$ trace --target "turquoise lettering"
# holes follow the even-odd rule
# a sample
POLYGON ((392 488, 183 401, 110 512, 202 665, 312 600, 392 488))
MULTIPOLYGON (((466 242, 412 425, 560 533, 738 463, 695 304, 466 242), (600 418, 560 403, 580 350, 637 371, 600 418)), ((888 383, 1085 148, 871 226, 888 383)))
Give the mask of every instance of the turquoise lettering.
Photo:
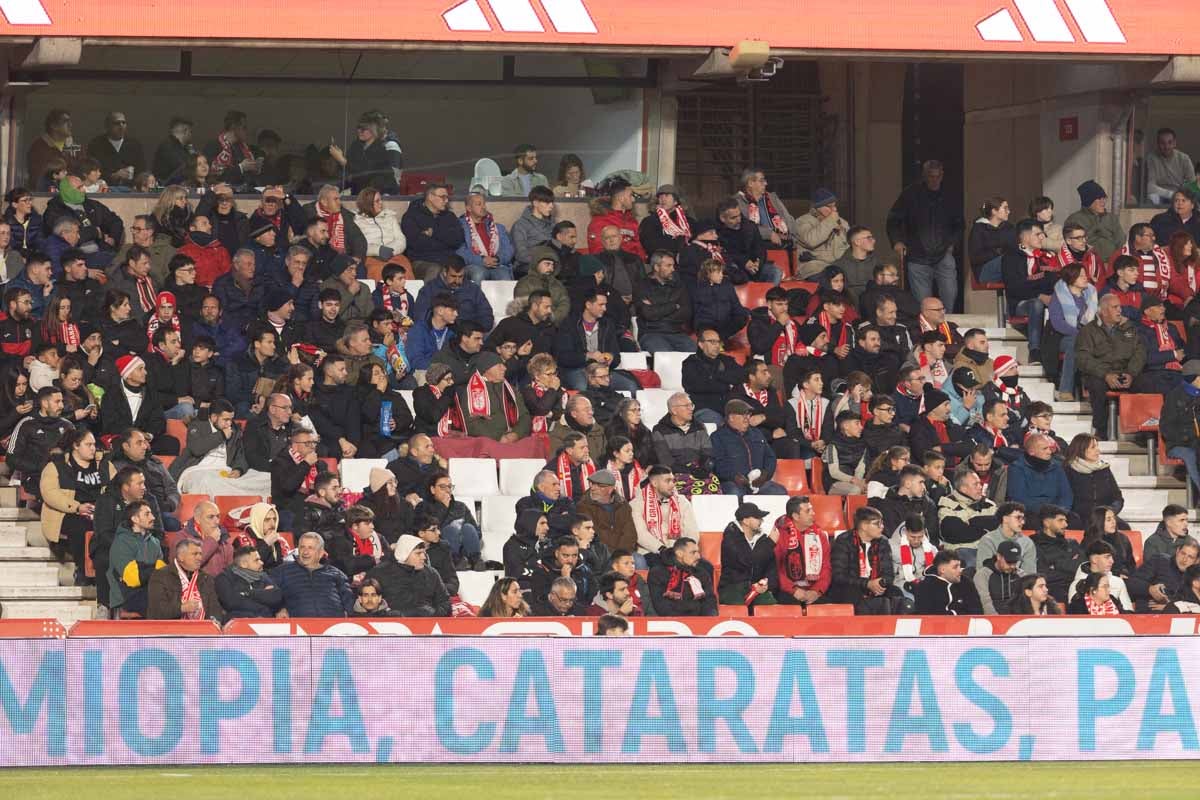
POLYGON ((784 737, 795 735, 808 737, 810 751, 816 753, 829 753, 829 744, 806 655, 801 651, 789 651, 784 658, 774 700, 767 734, 764 743, 764 752, 781 753, 784 737), (793 699, 797 697, 804 713, 798 717, 790 715, 793 699))
POLYGON ((614 650, 569 650, 564 652, 564 666, 568 668, 578 668, 583 670, 583 732, 584 752, 589 753, 600 753, 603 748, 603 678, 602 671, 607 668, 620 668, 622 660, 622 652, 614 650))
POLYGON ((885 744, 885 752, 897 753, 902 751, 905 738, 909 736, 924 736, 928 738, 930 749, 934 752, 944 752, 948 750, 948 743, 926 654, 919 650, 908 650, 905 654, 891 714, 885 744), (914 690, 917 694, 922 712, 914 717, 909 714, 914 690))
POLYGON ((1101 718, 1115 716, 1126 710, 1133 700, 1135 681, 1134 671, 1131 662, 1122 654, 1112 649, 1080 649, 1077 654, 1077 685, 1079 750, 1096 751, 1096 721, 1101 718), (1117 687, 1112 697, 1098 698, 1095 694, 1097 669, 1110 669, 1115 674, 1117 687))
POLYGON ((1174 733, 1179 736, 1182 748, 1195 751, 1199 746, 1193 714, 1189 704, 1187 688, 1179 661, 1176 649, 1161 648, 1156 654, 1138 735, 1137 745, 1138 751, 1150 751, 1155 749, 1157 737, 1162 734, 1174 733), (1168 714, 1161 713, 1165 694, 1169 693, 1172 713, 1168 714))
POLYGON ((865 670, 869 668, 882 668, 885 662, 883 651, 877 650, 832 650, 827 653, 826 661, 828 668, 846 668, 846 688, 847 750, 852 753, 865 752, 865 732, 867 727, 865 697, 865 670))
POLYGON ((741 753, 758 753, 757 746, 742 716, 754 698, 755 678, 753 668, 743 654, 732 651, 701 651, 698 655, 697 672, 697 713, 698 747, 701 752, 716 752, 716 722, 723 718, 741 753), (729 698, 717 698, 716 677, 717 670, 732 671, 737 681, 733 693, 729 698))
POLYGON ((648 650, 643 653, 622 745, 622 753, 639 753, 643 736, 664 736, 670 753, 683 753, 687 750, 669 672, 663 652, 659 650, 648 650), (649 716, 649 706, 656 696, 661 714, 655 716, 649 716))
POLYGON ((1012 734, 1012 714, 1004 702, 978 684, 973 674, 977 668, 988 668, 995 677, 1010 677, 1009 663, 999 651, 989 648, 974 648, 963 653, 956 664, 955 671, 956 686, 963 698, 979 708, 993 720, 992 731, 985 735, 978 734, 968 723, 955 722, 953 728, 956 739, 962 747, 972 753, 981 754, 993 753, 1006 746, 1012 734))
POLYGON ((240 718, 251 712, 258 703, 260 692, 260 683, 257 667, 253 660, 243 652, 227 649, 201 651, 199 658, 199 703, 201 752, 208 754, 221 753, 220 732, 220 721, 240 718), (236 695, 228 700, 221 699, 220 673, 231 670, 237 674, 238 688, 236 695))
POLYGON ((434 702, 435 706, 435 726, 439 742, 450 752, 462 754, 475 754, 485 749, 495 737, 495 722, 479 723, 473 732, 467 735, 460 735, 455 728, 455 673, 461 668, 473 669, 476 679, 490 681, 496 679, 494 666, 486 654, 475 648, 455 648, 446 652, 439 660, 435 670, 434 702))
POLYGON ((325 652, 305 739, 304 751, 307 755, 323 752, 325 739, 331 736, 345 736, 355 754, 365 754, 370 752, 370 746, 366 736, 355 685, 346 652, 339 649, 330 649, 325 652), (330 716, 335 692, 342 712, 340 716, 330 716))

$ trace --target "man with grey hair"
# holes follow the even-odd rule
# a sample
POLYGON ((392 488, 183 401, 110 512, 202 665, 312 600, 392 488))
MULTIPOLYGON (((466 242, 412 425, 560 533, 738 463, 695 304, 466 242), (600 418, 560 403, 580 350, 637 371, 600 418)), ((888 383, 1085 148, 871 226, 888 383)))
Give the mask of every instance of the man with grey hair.
POLYGON ((555 454, 563 447, 569 434, 574 431, 586 436, 593 459, 601 459, 605 453, 606 439, 604 430, 596 420, 592 403, 586 396, 579 394, 568 399, 563 419, 550 433, 550 451, 555 454))
POLYGON ((564 617, 580 615, 582 610, 579 604, 577 594, 577 585, 571 577, 558 577, 550 585, 549 592, 544 596, 533 597, 530 604, 532 615, 540 617, 564 617))
POLYGON ((534 510, 546 516, 549 527, 551 540, 571 534, 571 526, 576 512, 574 501, 563 493, 561 481, 553 471, 543 469, 534 476, 531 493, 517 501, 515 509, 517 515, 526 510, 534 510))
POLYGON ((1102 440, 1109 438, 1108 426, 1109 420, 1108 391, 1146 391, 1139 380, 1147 362, 1147 354, 1143 340, 1134 329, 1133 325, 1122 313, 1120 298, 1114 292, 1100 296, 1098 312, 1094 320, 1080 327, 1076 341, 1076 367, 1088 392, 1092 408, 1092 424, 1098 438, 1102 440))
POLYGON ((318 191, 316 200, 304 209, 308 219, 319 219, 326 223, 329 236, 329 245, 338 255, 349 255, 361 261, 365 259, 367 254, 367 240, 354 221, 354 213, 343 208, 339 189, 335 186, 325 183, 318 191))
POLYGON ((497 222, 487 207, 486 195, 481 187, 475 186, 467 197, 464 214, 459 218, 464 234, 464 242, 456 252, 464 260, 469 279, 478 284, 485 280, 514 280, 512 265, 515 254, 514 244, 505 226, 497 222))
POLYGON ((173 620, 214 620, 219 624, 224 620, 224 612, 216 591, 214 578, 202 569, 203 552, 199 543, 190 539, 183 539, 174 544, 172 562, 155 570, 148 581, 147 592, 147 618, 173 620))
POLYGON ((945 172, 941 161, 930 160, 923 163, 921 180, 907 186, 900 194, 887 215, 887 232, 895 251, 908 270, 908 282, 914 296, 919 300, 932 296, 936 279, 939 296, 948 312, 953 313, 958 296, 959 273, 953 250, 961 240, 965 222, 962 214, 963 202, 943 186, 945 172))
POLYGON ((669 397, 667 403, 668 414, 652 425, 652 431, 657 463, 667 466, 675 473, 677 480, 698 481, 710 486, 717 482, 713 471, 713 451, 710 436, 705 425, 695 419, 695 405, 687 393, 677 392, 669 397))
POLYGON ((642 350, 650 352, 668 351, 683 352, 694 352, 695 344, 685 332, 691 321, 691 302, 687 291, 675 273, 675 258, 669 252, 660 250, 651 254, 649 262, 650 273, 636 285, 633 309, 638 321, 638 338, 642 350))
MULTIPOLYGON (((314 257, 312 249, 299 245, 293 245, 287 249, 283 262, 283 270, 272 276, 261 276, 272 281, 272 288, 285 292, 292 298, 293 304, 292 321, 302 328, 313 316, 313 311, 320 289, 320 283, 313 274, 309 274, 309 267, 314 257)), ((263 298, 268 299, 270 291, 263 298)))
POLYGON ((247 248, 240 248, 233 254, 231 270, 215 280, 211 291, 221 300, 223 311, 223 323, 232 327, 236 330, 244 330, 249 323, 259 317, 264 298, 264 281, 256 277, 256 258, 254 252, 247 248))
POLYGON ((270 578, 283 592, 284 606, 289 617, 346 617, 353 609, 355 598, 345 574, 331 565, 322 562, 325 552, 324 541, 320 534, 309 531, 298 537, 295 560, 287 560, 269 572, 270 578))
POLYGON ((768 184, 763 171, 758 168, 748 168, 743 170, 739 179, 739 191, 736 197, 741 215, 756 226, 763 240, 770 247, 776 248, 789 247, 797 235, 797 221, 790 213, 777 194, 768 190, 768 184))
POLYGON ((961 465, 955 472, 952 480, 953 490, 938 502, 938 517, 942 548, 958 552, 966 566, 974 566, 976 548, 980 540, 999 525, 996 505, 986 497, 981 479, 969 463, 961 465))

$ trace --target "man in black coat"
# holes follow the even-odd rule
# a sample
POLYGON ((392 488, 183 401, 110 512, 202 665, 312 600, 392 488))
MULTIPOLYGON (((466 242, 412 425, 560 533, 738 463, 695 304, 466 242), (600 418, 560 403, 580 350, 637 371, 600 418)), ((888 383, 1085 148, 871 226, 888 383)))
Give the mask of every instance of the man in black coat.
POLYGON ((900 257, 905 259, 913 294, 919 299, 931 297, 936 278, 939 296, 947 309, 953 312, 958 294, 958 277, 953 248, 961 241, 964 227, 961 199, 950 195, 943 187, 944 171, 942 162, 931 160, 923 163, 922 180, 906 187, 897 198, 887 216, 887 232, 894 249, 900 257))
POLYGON ((690 352, 694 345, 687 333, 692 318, 691 303, 688 293, 675 273, 675 258, 665 251, 658 251, 650 256, 650 274, 634 286, 634 304, 635 314, 638 319, 638 338, 641 349, 649 352, 668 351, 690 352))
POLYGON ((878 510, 865 506, 855 511, 852 527, 835 538, 831 548, 832 575, 829 596, 833 602, 854 604, 856 615, 873 615, 894 613, 893 595, 899 592, 893 585, 895 576, 890 544, 884 536, 884 523, 882 515, 878 510))
POLYGON ((450 597, 436 569, 428 567, 426 543, 416 536, 405 534, 400 537, 393 549, 392 557, 386 557, 367 576, 378 581, 384 598, 393 612, 400 616, 411 617, 451 617, 450 597))
POLYGON ((1177 541, 1173 556, 1157 555, 1146 560, 1127 581, 1127 588, 1138 612, 1143 613, 1162 612, 1166 605, 1191 588, 1185 572, 1200 559, 1200 542, 1188 535, 1177 541))
POLYGON ((648 582, 653 605, 658 614, 670 617, 699 616, 717 616, 719 603, 714 586, 712 565, 701 558, 698 543, 689 537, 680 537, 674 541, 671 550, 662 553, 649 571, 648 582))
POLYGON ((310 411, 311 418, 321 439, 320 450, 323 456, 342 458, 354 458, 363 439, 362 430, 362 415, 358 399, 352 386, 347 385, 347 371, 345 358, 338 355, 328 355, 321 365, 321 383, 314 387, 310 411))
POLYGON ((271 472, 271 461, 287 447, 293 428, 291 417, 293 406, 290 397, 285 394, 272 394, 267 399, 266 406, 260 414, 251 417, 245 426, 243 438, 246 458, 250 468, 262 472, 271 472))
POLYGON ((227 619, 240 618, 273 618, 283 606, 283 591, 264 573, 262 558, 254 546, 246 545, 235 550, 233 563, 217 576, 215 580, 217 594, 227 619))
POLYGON ((464 243, 465 234, 458 218, 450 209, 450 189, 446 184, 430 183, 425 188, 423 203, 411 202, 401 219, 401 228, 407 240, 406 254, 411 261, 417 278, 428 280, 435 276, 440 267, 446 265, 464 243))
POLYGON ((719 222, 717 227, 718 239, 726 260, 726 274, 731 283, 738 285, 751 281, 758 282, 778 283, 781 276, 777 267, 769 262, 767 255, 767 247, 756 224, 744 218, 736 199, 731 198, 718 203, 716 210, 719 222))
POLYGON ((23 487, 32 494, 40 496, 39 485, 42 471, 51 458, 51 451, 58 447, 63 437, 75 429, 71 422, 61 416, 63 409, 63 391, 55 386, 45 386, 38 390, 36 397, 37 414, 21 418, 10 435, 7 463, 11 471, 20 473, 23 487))
POLYGON ((731 392, 744 379, 744 368, 730 356, 721 353, 722 339, 716 330, 702 327, 697 333, 698 346, 696 352, 682 362, 682 387, 695 405, 694 419, 701 423, 723 424, 724 403, 731 392))
POLYGON ((425 434, 416 434, 410 438, 408 454, 388 463, 386 467, 395 474, 397 479, 397 493, 411 502, 418 502, 427 497, 426 485, 434 472, 446 468, 447 464, 437 455, 432 438, 425 434))
POLYGON ((590 569, 580 558, 580 543, 572 534, 555 538, 552 548, 545 550, 537 563, 532 566, 529 582, 531 598, 547 597, 551 592, 555 580, 560 577, 569 577, 576 585, 576 614, 583 614, 589 600, 594 593, 595 587, 590 569))
POLYGON ((901 359, 896 353, 883 350, 880 330, 872 325, 864 325, 857 330, 856 343, 848 355, 840 364, 843 377, 855 371, 861 371, 871 379, 874 391, 880 394, 889 392, 895 387, 901 359))
POLYGON ((100 412, 100 428, 102 435, 121 434, 128 429, 135 427, 152 436, 151 451, 157 455, 179 455, 181 443, 173 437, 165 434, 166 420, 163 409, 148 384, 146 365, 138 355, 124 355, 115 360, 119 378, 106 390, 100 412))
POLYGON ((924 529, 929 540, 935 546, 939 544, 940 538, 937 509, 926 493, 925 476, 921 468, 911 464, 902 468, 899 474, 898 485, 888 491, 885 497, 874 497, 868 500, 868 505, 879 510, 884 519, 884 537, 890 539, 909 516, 919 516, 925 521, 924 529))
POLYGON ((279 530, 294 530, 294 524, 301 520, 305 499, 312 491, 316 479, 321 473, 328 472, 328 466, 317 456, 317 435, 304 428, 297 428, 292 432, 290 444, 273 459, 270 466, 272 501, 280 513, 279 530))
POLYGON ((859 298, 859 306, 860 316, 866 320, 878 322, 877 309, 880 302, 884 299, 890 299, 896 304, 898 322, 912 329, 917 326, 917 319, 921 312, 920 304, 916 298, 899 284, 899 268, 889 263, 880 263, 873 269, 873 279, 867 283, 859 298))
POLYGON ((535 289, 527 297, 527 306, 524 311, 501 320, 483 344, 486 349, 494 350, 505 341, 517 342, 518 348, 518 357, 527 363, 531 356, 541 353, 550 353, 554 351, 556 330, 552 317, 552 303, 549 293, 543 290, 535 289))
POLYGON ((971 582, 962 580, 963 569, 962 560, 952 551, 940 550, 935 557, 931 568, 916 588, 913 613, 928 615, 958 615, 983 613, 978 596, 971 582))
POLYGON ((341 199, 336 187, 327 184, 321 187, 315 201, 303 207, 306 220, 324 219, 328 222, 335 215, 340 216, 344 240, 343 253, 361 260, 366 258, 368 246, 366 239, 354 220, 354 213, 342 207, 341 199))
MULTIPOLYGON (((621 355, 620 340, 624 333, 606 315, 608 299, 606 292, 597 288, 590 297, 585 297, 581 314, 568 317, 559 328, 555 343, 554 355, 560 369, 560 376, 565 389, 585 390, 587 383, 584 370, 588 363, 606 363, 611 370, 619 367, 621 355)), ((615 372, 612 377, 613 389, 625 391, 637 391, 641 388, 634 380, 615 372)))

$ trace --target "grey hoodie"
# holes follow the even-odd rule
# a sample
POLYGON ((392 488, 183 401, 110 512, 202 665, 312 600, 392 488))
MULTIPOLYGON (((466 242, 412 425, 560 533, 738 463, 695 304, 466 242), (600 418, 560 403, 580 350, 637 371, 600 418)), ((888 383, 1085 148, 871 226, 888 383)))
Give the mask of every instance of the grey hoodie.
POLYGON ((510 231, 515 250, 514 266, 519 267, 521 272, 528 272, 532 248, 551 240, 553 227, 555 223, 553 218, 547 219, 540 219, 533 216, 532 207, 528 206, 524 210, 519 218, 513 225, 510 231))

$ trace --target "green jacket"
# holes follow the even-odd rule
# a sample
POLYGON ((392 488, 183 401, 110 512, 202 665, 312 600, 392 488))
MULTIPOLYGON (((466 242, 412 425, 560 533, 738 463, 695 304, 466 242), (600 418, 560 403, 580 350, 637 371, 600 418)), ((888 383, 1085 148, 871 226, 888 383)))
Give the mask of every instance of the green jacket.
POLYGON ((1109 373, 1128 373, 1134 377, 1141 373, 1146 363, 1146 353, 1144 343, 1131 322, 1123 317, 1111 331, 1104 328, 1098 318, 1080 328, 1076 344, 1076 366, 1081 373, 1095 377, 1102 377, 1109 373))
MULTIPOLYGON (((488 417, 474 416, 470 414, 466 386, 460 387, 458 391, 458 401, 464 417, 468 436, 482 436, 498 441, 510 429, 503 411, 502 398, 503 384, 489 382, 487 386, 491 402, 492 414, 488 417)), ((522 438, 529 437, 531 430, 531 418, 520 392, 514 392, 518 417, 516 425, 510 428, 522 438)))
POLYGON ((110 607, 117 608, 124 604, 124 583, 121 577, 128 563, 134 560, 150 569, 140 571, 146 576, 142 586, 148 583, 149 575, 155 568, 156 563, 164 560, 162 548, 157 538, 151 534, 144 536, 136 534, 125 524, 118 528, 110 553, 107 577, 110 588, 110 607))
POLYGON ((1088 238, 1088 243, 1107 264, 1114 253, 1128 242, 1116 214, 1110 212, 1100 216, 1088 208, 1081 208, 1067 218, 1063 225, 1077 224, 1084 228, 1088 238))
POLYGON ((356 294, 351 294, 337 276, 332 276, 320 284, 321 289, 333 288, 339 292, 341 307, 338 318, 341 322, 347 322, 355 320, 366 322, 374 308, 371 290, 365 283, 359 282, 356 294))
POLYGON ((535 290, 544 290, 550 294, 552 302, 552 315, 555 325, 561 324, 570 311, 570 298, 564 285, 557 277, 561 268, 561 263, 557 252, 549 245, 534 247, 530 252, 530 272, 518 281, 514 289, 514 299, 522 299, 535 290), (551 275, 540 275, 535 270, 537 263, 544 258, 554 260, 555 268, 551 275))

